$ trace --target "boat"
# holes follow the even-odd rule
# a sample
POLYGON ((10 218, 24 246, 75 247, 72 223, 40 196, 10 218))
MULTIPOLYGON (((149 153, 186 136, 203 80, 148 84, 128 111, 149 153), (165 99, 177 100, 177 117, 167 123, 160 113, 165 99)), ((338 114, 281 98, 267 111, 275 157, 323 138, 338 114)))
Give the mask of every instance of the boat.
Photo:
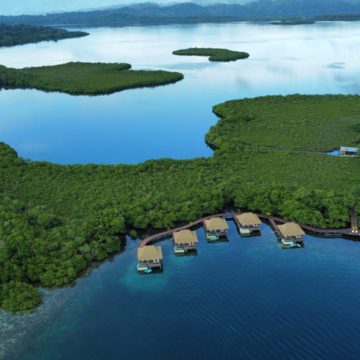
POLYGON ((174 253, 177 255, 185 254, 185 250, 182 248, 178 247, 174 247, 174 253))
POLYGON ((218 241, 220 239, 219 236, 213 235, 206 235, 208 241, 218 241))
POLYGON ((239 231, 241 236, 249 236, 251 235, 251 231, 248 229, 244 228, 240 228, 239 231))
POLYGON ((147 273, 152 272, 152 270, 146 265, 141 264, 137 264, 137 270, 138 272, 147 273))
POLYGON ((281 239, 281 244, 282 248, 286 249, 301 248, 302 246, 302 245, 293 241, 289 241, 285 239, 281 239))

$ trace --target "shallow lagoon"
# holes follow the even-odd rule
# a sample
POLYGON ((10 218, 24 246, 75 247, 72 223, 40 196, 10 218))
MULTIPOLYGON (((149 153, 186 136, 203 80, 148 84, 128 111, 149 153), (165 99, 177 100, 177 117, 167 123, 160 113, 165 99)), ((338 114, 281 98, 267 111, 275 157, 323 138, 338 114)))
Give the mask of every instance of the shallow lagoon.
POLYGON ((204 142, 204 135, 218 119, 211 113, 212 106, 229 99, 274 94, 305 93, 358 93, 360 89, 360 64, 358 60, 360 45, 360 23, 328 23, 289 27, 283 27, 261 24, 226 24, 182 26, 136 27, 116 29, 85 29, 92 34, 86 38, 66 40, 56 43, 42 43, 13 48, 0 49, 1 64, 17 67, 46 65, 74 61, 130 62, 136 68, 154 69, 158 68, 183 72, 186 79, 176 84, 152 89, 131 90, 109 96, 89 97, 73 97, 68 95, 26 90, 2 91, 0 95, 0 138, 11 145, 25 158, 63 163, 134 163, 152 158, 170 157, 180 159, 211 155, 211 151, 204 142), (212 46, 247 51, 252 55, 249 59, 228 64, 211 63, 205 58, 172 56, 173 50, 190 46, 212 46))
MULTIPOLYGON (((285 251, 280 248, 270 228, 265 225, 263 237, 239 239, 233 224, 229 243, 207 244, 201 229, 197 230, 201 239, 198 256, 177 258, 172 254, 171 242, 163 242, 166 269, 161 275, 141 276, 135 272, 137 241, 128 240, 126 250, 79 280, 77 286, 45 292, 45 303, 31 315, 10 315, 0 311, 0 358, 17 359, 72 359, 76 358, 143 359, 173 358, 178 359, 222 358, 227 359, 357 359, 360 351, 359 335, 360 331, 360 262, 358 254, 360 244, 339 239, 321 239, 307 236, 305 250, 285 251)), ((359 93, 360 66, 358 59, 360 44, 360 23, 336 23, 286 28, 266 25, 239 24, 110 29, 90 29, 91 37, 0 50, 1 63, 8 66, 34 66, 72 61, 128 61, 138 68, 159 68, 182 71, 186 80, 174 85, 152 89, 133 90, 108 96, 92 97, 75 97, 59 94, 17 90, 0 92, 0 138, 18 150, 22 157, 64 163, 132 163, 158 157, 186 158, 212 155, 204 142, 204 134, 217 120, 211 112, 212 106, 227 99, 271 94, 306 93, 359 93), (194 45, 223 47, 251 52, 251 59, 228 64, 213 64, 202 58, 180 58, 170 54, 175 49, 194 45)))

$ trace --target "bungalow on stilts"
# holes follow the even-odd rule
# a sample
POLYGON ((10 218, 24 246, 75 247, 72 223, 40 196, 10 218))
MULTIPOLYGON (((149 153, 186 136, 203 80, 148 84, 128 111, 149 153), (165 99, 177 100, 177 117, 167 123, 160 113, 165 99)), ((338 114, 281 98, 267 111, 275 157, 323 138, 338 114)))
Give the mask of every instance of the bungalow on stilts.
POLYGON ((187 230, 180 230, 182 231, 175 232, 173 233, 174 253, 177 254, 183 254, 187 253, 191 251, 195 251, 197 250, 197 246, 198 240, 197 235, 195 231, 187 230))
POLYGON ((304 238, 305 234, 301 227, 297 224, 292 222, 288 223, 286 223, 282 225, 278 225, 278 233, 280 238, 281 244, 283 248, 300 248, 304 246, 304 238))
POLYGON ((241 236, 243 236, 260 235, 261 231, 261 225, 262 223, 257 214, 249 212, 248 213, 244 213, 235 216, 235 221, 236 223, 241 236))
POLYGON ((221 239, 226 239, 229 227, 226 220, 222 218, 218 217, 213 217, 215 218, 208 219, 204 221, 204 228, 206 236, 208 241, 217 241, 221 239))
POLYGON ((149 245, 147 246, 139 247, 137 254, 138 255, 137 268, 138 272, 147 273, 151 273, 155 269, 162 269, 162 263, 163 259, 162 248, 159 246, 155 246, 149 245))

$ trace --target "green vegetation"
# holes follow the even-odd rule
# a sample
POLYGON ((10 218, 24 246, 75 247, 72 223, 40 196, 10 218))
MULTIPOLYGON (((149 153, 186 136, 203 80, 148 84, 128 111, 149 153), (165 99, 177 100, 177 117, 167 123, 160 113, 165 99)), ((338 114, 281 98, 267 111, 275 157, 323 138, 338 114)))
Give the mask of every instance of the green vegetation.
POLYGON ((235 61, 241 59, 245 59, 249 57, 249 54, 245 52, 232 51, 227 49, 207 48, 189 48, 187 49, 177 50, 173 52, 174 55, 187 56, 205 56, 209 57, 209 61, 220 62, 226 62, 235 61))
POLYGON ((341 14, 341 13, 333 15, 323 15, 315 17, 316 21, 359 21, 360 19, 360 11, 355 12, 357 13, 349 14, 341 14))
POLYGON ((0 286, 0 301, 1 307, 7 310, 7 311, 16 312, 29 310, 41 304, 42 301, 41 296, 39 289, 23 282, 11 281, 7 283, 0 286))
POLYGON ((0 47, 5 47, 39 42, 44 41, 55 41, 63 39, 81 37, 89 35, 88 33, 79 31, 67 31, 67 30, 44 26, 20 25, 0 25, 0 47))
POLYGON ((296 149, 327 150, 339 147, 344 144, 355 145, 360 143, 359 129, 360 131, 359 100, 357 96, 302 96, 298 95, 283 97, 264 97, 226 102, 214 107, 214 111, 222 120, 210 132, 207 137, 207 141, 218 147, 224 142, 228 146, 236 146, 240 143, 256 145, 291 148, 296 149))
POLYGON ((55 91, 64 92, 73 95, 95 95, 106 94, 133 88, 146 87, 151 87, 173 83, 183 79, 183 74, 175 72, 160 71, 130 70, 132 65, 117 63, 112 64, 96 63, 87 63, 74 62, 65 64, 53 66, 33 67, 21 69, 8 68, 4 66, 0 66, 0 87, 5 88, 29 88, 47 91, 55 91))
POLYGON ((8 309, 23 309, 39 303, 37 296, 18 283, 62 286, 74 280, 95 261, 101 261, 124 247, 126 233, 169 228, 227 208, 245 209, 277 215, 306 224, 327 228, 349 226, 349 208, 355 206, 360 213, 360 159, 334 157, 315 152, 295 151, 297 147, 314 149, 358 144, 360 124, 360 100, 358 96, 298 96, 270 97, 228 102, 213 109, 223 118, 210 131, 206 138, 216 151, 212 157, 178 161, 169 159, 152 160, 136 165, 58 165, 45 162, 26 161, 18 157, 15 151, 5 144, 0 142, 0 263, 1 305, 8 309), (275 149, 267 145, 278 145, 294 149, 275 149))

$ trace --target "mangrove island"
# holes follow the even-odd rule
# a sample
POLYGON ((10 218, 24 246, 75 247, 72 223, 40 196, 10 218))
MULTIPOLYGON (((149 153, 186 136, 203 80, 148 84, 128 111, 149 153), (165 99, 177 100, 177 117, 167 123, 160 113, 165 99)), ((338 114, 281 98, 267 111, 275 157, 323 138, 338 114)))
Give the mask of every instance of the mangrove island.
POLYGON ((194 47, 196 48, 191 48, 173 51, 173 55, 186 56, 204 56, 209 57, 209 61, 218 62, 229 62, 247 58, 251 55, 245 52, 234 51, 226 49, 212 48, 198 48, 194 47))
POLYGON ((157 70, 153 71, 147 70, 131 70, 131 65, 124 63, 90 63, 73 62, 54 66, 31 67, 21 69, 9 68, 0 65, 0 88, 11 89, 35 89, 52 92, 62 92, 73 95, 95 95, 108 94, 128 89, 146 87, 152 87, 174 83, 183 79, 183 74, 176 72, 172 72, 157 70))
POLYGON ((70 31, 47 26, 40 26, 19 24, 9 25, 4 24, 0 24, 0 47, 7 47, 32 43, 35 43, 43 41, 58 41, 58 40, 82 37, 89 35, 88 33, 80 31, 70 31))
POLYGON ((24 160, 8 145, 0 142, 0 306, 8 310, 17 311, 31 308, 40 303, 41 299, 37 285, 49 287, 66 285, 73 281, 96 261, 100 261, 123 248, 126 234, 153 231, 157 229, 170 229, 179 224, 185 224, 207 215, 221 212, 225 209, 244 210, 279 216, 286 219, 322 228, 342 228, 349 225, 349 209, 353 208, 360 213, 360 159, 330 156, 318 150, 330 150, 343 144, 354 146, 360 143, 360 96, 346 95, 307 96, 293 95, 289 96, 272 96, 234 101, 215 106, 214 111, 221 119, 206 135, 206 141, 214 150, 213 157, 184 160, 163 159, 147 161, 137 165, 62 165, 24 160))

